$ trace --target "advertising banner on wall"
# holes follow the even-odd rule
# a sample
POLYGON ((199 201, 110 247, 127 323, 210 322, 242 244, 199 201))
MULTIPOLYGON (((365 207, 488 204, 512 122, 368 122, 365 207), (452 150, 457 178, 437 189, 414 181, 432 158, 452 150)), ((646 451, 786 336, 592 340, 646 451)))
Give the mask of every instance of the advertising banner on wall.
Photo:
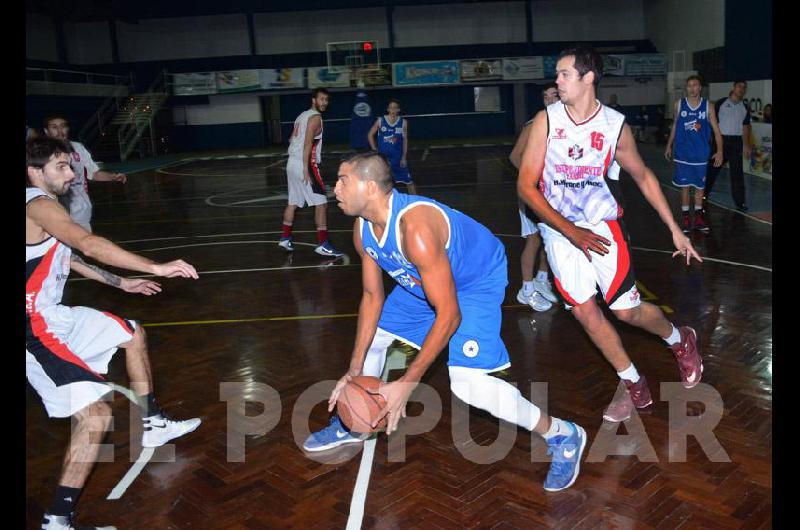
POLYGON ((177 96, 217 94, 217 88, 215 78, 215 74, 212 72, 198 73, 173 74, 173 93, 177 96))
POLYGON ((464 60, 460 61, 460 77, 462 82, 487 81, 499 80, 503 78, 502 65, 502 60, 498 59, 480 59, 478 60, 464 60))
POLYGON ((618 55, 602 55, 603 65, 603 76, 625 76, 625 58, 628 56, 618 55))
POLYGON ((536 57, 525 57, 505 58, 502 60, 503 72, 503 80, 509 80, 540 79, 545 79, 544 64, 543 57, 538 56, 536 57))
POLYGON ((305 86, 304 79, 304 68, 283 68, 279 69, 265 69, 259 70, 260 82, 261 89, 269 89, 302 88, 305 86))
POLYGON ((756 175, 771 179, 772 175, 772 124, 757 122, 752 122, 752 147, 750 161, 745 160, 744 168, 746 172, 756 175))
POLYGON ((377 67, 362 68, 357 73, 356 85, 366 87, 383 86, 392 85, 392 72, 391 65, 388 64, 377 67))
POLYGON ((309 89, 321 87, 350 87, 350 71, 332 72, 326 67, 314 67, 307 69, 307 85, 309 89))
POLYGON ((624 56, 624 68, 626 76, 639 76, 662 75, 666 75, 667 71, 667 59, 665 55, 661 54, 635 54, 624 56))
POLYGON ((457 84, 460 82, 458 61, 431 61, 427 62, 399 63, 393 63, 393 86, 423 85, 442 84, 457 84))
POLYGON ((219 93, 226 93, 250 91, 260 89, 259 70, 236 70, 234 71, 220 71, 216 72, 216 84, 219 93))

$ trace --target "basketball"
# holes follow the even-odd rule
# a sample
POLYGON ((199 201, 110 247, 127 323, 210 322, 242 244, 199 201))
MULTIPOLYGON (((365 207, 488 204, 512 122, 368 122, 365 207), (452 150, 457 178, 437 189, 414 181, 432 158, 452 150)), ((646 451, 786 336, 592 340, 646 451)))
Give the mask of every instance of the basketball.
POLYGON ((374 430, 371 425, 373 421, 386 404, 385 398, 377 392, 382 382, 379 378, 371 376, 356 376, 344 387, 337 400, 337 411, 342 423, 355 432, 360 433, 375 432, 385 429, 387 422, 386 416, 381 420, 374 430))

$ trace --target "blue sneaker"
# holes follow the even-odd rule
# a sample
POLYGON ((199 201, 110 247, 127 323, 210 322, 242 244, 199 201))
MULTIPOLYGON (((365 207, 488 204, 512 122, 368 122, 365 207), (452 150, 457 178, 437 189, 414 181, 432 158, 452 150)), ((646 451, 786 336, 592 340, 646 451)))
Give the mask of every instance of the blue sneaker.
POLYGON ((547 454, 552 456, 551 466, 544 484, 544 490, 549 491, 559 491, 570 487, 575 481, 579 473, 581 457, 585 447, 587 439, 586 430, 571 422, 566 422, 574 429, 569 436, 560 435, 547 440, 548 448, 547 454))
POLYGON ((286 250, 290 252, 292 252, 294 249, 291 237, 281 237, 278 243, 278 245, 282 247, 286 250))
POLYGON ((338 257, 343 255, 343 253, 335 248, 327 239, 326 241, 315 248, 315 252, 323 256, 330 257, 338 257))
POLYGON ((355 443, 363 441, 362 437, 355 436, 342 424, 338 416, 335 413, 331 418, 329 426, 321 430, 311 434, 305 441, 303 445, 303 449, 310 452, 314 452, 328 450, 349 443, 355 443))

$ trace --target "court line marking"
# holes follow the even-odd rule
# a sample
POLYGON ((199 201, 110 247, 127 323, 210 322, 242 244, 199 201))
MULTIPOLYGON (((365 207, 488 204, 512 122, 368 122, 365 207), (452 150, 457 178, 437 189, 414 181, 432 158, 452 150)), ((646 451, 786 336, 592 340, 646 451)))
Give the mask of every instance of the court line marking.
POLYGON ((422 162, 425 162, 429 153, 429 149, 427 148, 426 148, 423 153, 421 159, 422 162))
MULTIPOLYGON (((155 453, 155 448, 143 448, 136 461, 112 490, 106 498, 108 500, 116 500, 122 497, 127 489, 138 476, 155 453)), ((120 393, 132 402, 141 408, 145 405, 132 390, 109 381, 108 385, 111 389, 120 393)))
POLYGON ((359 530, 362 525, 366 495, 369 483, 377 440, 377 436, 372 436, 364 442, 361 461, 351 500, 349 513, 346 530, 359 530))

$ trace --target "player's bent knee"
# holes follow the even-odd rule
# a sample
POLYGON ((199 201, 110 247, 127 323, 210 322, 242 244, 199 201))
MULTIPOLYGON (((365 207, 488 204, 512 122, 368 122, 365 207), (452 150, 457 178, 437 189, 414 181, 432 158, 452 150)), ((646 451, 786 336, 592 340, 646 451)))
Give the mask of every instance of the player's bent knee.
POLYGON ((94 430, 100 430, 104 431, 109 428, 112 418, 112 411, 110 406, 103 401, 96 401, 91 404, 78 411, 74 416, 77 421, 82 425, 90 426, 94 430))
POLYGON ((617 319, 621 321, 629 324, 633 324, 638 321, 640 310, 639 306, 627 309, 620 309, 612 310, 617 319))

